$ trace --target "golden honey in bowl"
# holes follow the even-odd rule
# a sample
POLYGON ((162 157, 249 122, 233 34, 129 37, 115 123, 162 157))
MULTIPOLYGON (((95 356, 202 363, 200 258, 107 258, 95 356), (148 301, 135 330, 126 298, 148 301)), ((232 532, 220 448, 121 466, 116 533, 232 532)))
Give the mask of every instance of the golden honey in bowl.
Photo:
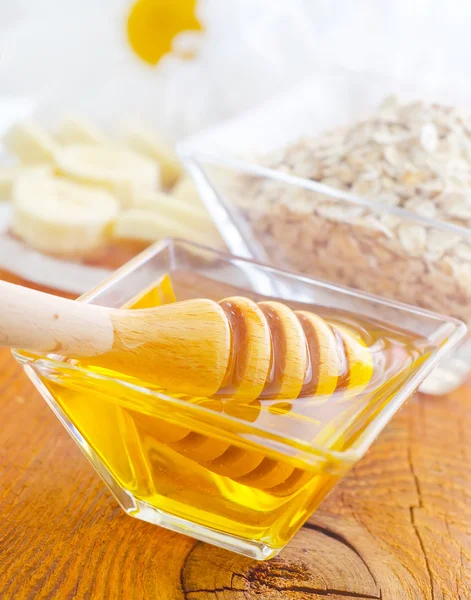
POLYGON ((232 358, 222 386, 211 399, 174 393, 90 363, 79 363, 86 368, 86 376, 78 370, 68 371, 69 363, 64 363, 64 380, 42 380, 69 419, 98 456, 117 483, 141 503, 136 516, 144 505, 179 519, 180 531, 186 522, 241 540, 240 548, 244 552, 244 540, 263 548, 263 557, 272 556, 285 545, 354 461, 342 452, 349 448, 377 413, 421 365, 434 347, 424 338, 392 326, 335 309, 289 302, 289 306, 185 270, 172 272, 136 296, 126 307, 147 308, 200 296, 220 301, 229 321, 238 352, 232 358), (249 367, 258 373, 247 385, 244 374, 249 367), (307 459, 306 447, 313 449, 307 459), (98 377, 91 381, 90 372, 98 377))

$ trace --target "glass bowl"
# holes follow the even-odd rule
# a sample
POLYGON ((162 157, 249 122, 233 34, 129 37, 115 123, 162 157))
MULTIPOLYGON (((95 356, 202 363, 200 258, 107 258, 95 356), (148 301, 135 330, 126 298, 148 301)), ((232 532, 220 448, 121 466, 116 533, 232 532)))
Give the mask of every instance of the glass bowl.
MULTIPOLYGON (((466 149, 471 88, 466 78, 436 78, 420 73, 412 80, 388 72, 358 71, 337 68, 317 71, 303 82, 257 107, 181 143, 180 153, 198 181, 199 189, 216 220, 230 252, 425 308, 471 322, 471 213, 467 182, 459 189, 461 178, 471 177, 466 149), (425 133, 438 132, 435 140, 420 138, 425 150, 432 153, 431 173, 441 173, 437 182, 419 179, 428 169, 412 140, 410 153, 399 153, 384 128, 398 123, 392 94, 403 104, 410 103, 409 123, 425 123, 425 133), (366 117, 374 117, 363 131, 364 140, 336 135, 339 129, 362 121, 366 117), (421 102, 434 106, 457 107, 448 120, 447 108, 437 113, 414 111, 421 102), (378 167, 378 154, 370 145, 373 139, 384 151, 378 167), (316 148, 304 139, 322 140, 326 145, 316 148), (328 142, 322 135, 326 131, 335 132, 328 142), (460 195, 464 197, 463 206, 453 206, 460 195), (406 174, 405 180, 396 180, 401 168, 406 174), (396 206, 400 195, 406 208, 396 206), (432 199, 442 192, 444 197, 437 202, 432 199)), ((421 388, 428 394, 441 394, 451 391, 466 381, 471 369, 471 342, 468 338, 421 388)))
MULTIPOLYGON (((192 170, 206 202, 210 207, 231 252, 275 265, 460 318, 469 323, 471 319, 471 233, 468 197, 464 208, 445 210, 460 194, 445 194, 438 204, 430 199, 441 193, 426 178, 422 192, 420 178, 427 170, 412 141, 410 153, 401 154, 391 142, 393 137, 384 132, 385 124, 397 123, 391 94, 396 95, 400 103, 413 103, 409 114, 415 114, 418 123, 430 118, 425 127, 437 131, 438 146, 430 146, 420 137, 426 151, 442 162, 443 170, 437 168, 446 191, 449 181, 465 176, 469 160, 463 157, 458 175, 456 157, 462 150, 460 135, 452 136, 441 120, 441 113, 413 113, 418 102, 458 108, 449 122, 467 123, 471 94, 471 87, 465 78, 428 77, 421 71, 413 80, 397 76, 392 72, 356 71, 338 68, 315 71, 303 82, 265 103, 182 143, 179 150, 192 170), (306 138, 319 139, 320 134, 357 123, 373 115, 376 120, 370 122, 363 141, 334 135, 319 151, 322 161, 311 158, 316 152, 312 144, 303 142, 306 138), (378 157, 367 142, 372 139, 384 150, 385 167, 377 165, 378 157), (407 174, 402 193, 396 177, 402 167, 407 174), (397 207, 398 194, 402 194, 408 210, 397 207), (349 142, 363 158, 354 157, 349 142), (445 161, 449 138, 451 157, 445 161), (377 109, 386 97, 382 112, 377 109), (362 168, 364 179, 356 177, 362 168), (388 181, 394 194, 388 194, 388 181), (346 152, 346 160, 338 160, 346 152)), ((440 394, 452 391, 464 382, 471 370, 471 342, 468 338, 447 361, 440 366, 421 388, 425 393, 440 394)), ((462 194, 468 194, 466 184, 462 194)))
MULTIPOLYGON (((200 191, 229 249, 236 254, 279 267, 456 317, 469 324, 471 320, 471 229, 417 215, 398 207, 378 204, 319 183, 241 161, 196 154, 186 160, 200 191)), ((420 387, 422 392, 435 395, 447 393, 458 387, 468 378, 471 371, 471 338, 469 335, 420 387)))
POLYGON ((273 557, 282 549, 333 487, 363 455, 378 434, 444 354, 460 340, 467 329, 460 321, 314 280, 172 238, 147 249, 78 301, 112 307, 147 308, 177 300, 203 296, 217 300, 237 293, 255 300, 278 299, 292 308, 315 311, 338 337, 347 358, 332 389, 279 399, 276 395, 255 399, 226 395, 204 398, 184 396, 104 368, 51 355, 39 356, 17 350, 13 352, 45 400, 104 480, 126 513, 135 517, 261 560, 273 557))

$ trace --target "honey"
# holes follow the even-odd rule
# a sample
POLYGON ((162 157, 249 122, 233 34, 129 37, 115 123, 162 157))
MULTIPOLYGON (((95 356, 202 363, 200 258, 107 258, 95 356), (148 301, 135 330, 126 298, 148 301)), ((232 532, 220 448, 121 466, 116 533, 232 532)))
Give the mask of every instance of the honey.
MULTIPOLYGON (((424 339, 395 327, 338 310, 312 305, 287 303, 296 312, 303 337, 298 339, 283 337, 282 319, 291 317, 291 311, 281 313, 270 300, 188 271, 174 271, 126 303, 125 308, 148 308, 188 298, 203 297, 219 300, 229 297, 247 297, 259 302, 270 328, 272 350, 267 376, 256 390, 253 386, 240 391, 240 377, 250 357, 233 357, 223 385, 212 398, 193 397, 169 391, 95 365, 80 363, 87 371, 82 371, 69 362, 63 362, 61 377, 43 382, 82 437, 104 464, 114 480, 138 502, 129 512, 139 516, 146 506, 192 524, 268 548, 274 553, 288 541, 352 464, 346 452, 378 412, 419 367, 434 348, 424 339)), ((240 306, 228 301, 225 310, 240 348, 250 337, 250 331, 238 324, 240 306)))

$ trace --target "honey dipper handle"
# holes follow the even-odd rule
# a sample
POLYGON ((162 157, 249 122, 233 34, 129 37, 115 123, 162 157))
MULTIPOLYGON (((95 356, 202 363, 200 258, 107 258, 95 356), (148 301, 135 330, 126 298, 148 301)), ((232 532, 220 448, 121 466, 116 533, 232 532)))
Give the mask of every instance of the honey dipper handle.
POLYGON ((47 353, 51 352, 82 357, 95 356, 108 351, 112 348, 114 335, 112 322, 109 315, 110 309, 65 299, 6 282, 0 280, 0 346, 23 349, 35 352, 47 353))

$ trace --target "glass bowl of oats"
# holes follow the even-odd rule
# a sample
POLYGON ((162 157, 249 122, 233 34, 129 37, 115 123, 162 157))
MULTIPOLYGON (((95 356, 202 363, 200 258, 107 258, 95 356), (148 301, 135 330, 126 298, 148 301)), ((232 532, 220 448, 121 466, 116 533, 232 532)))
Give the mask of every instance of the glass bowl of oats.
MULTIPOLYGON (((390 80, 380 75, 370 77, 363 93, 354 76, 343 73, 328 76, 330 88, 312 80, 252 112, 181 145, 180 151, 231 252, 313 276, 471 322, 471 112, 458 108, 471 99, 471 92, 459 87, 416 86, 390 80)), ((424 381, 421 390, 433 394, 447 393, 462 384, 471 372, 471 336, 424 381)))

